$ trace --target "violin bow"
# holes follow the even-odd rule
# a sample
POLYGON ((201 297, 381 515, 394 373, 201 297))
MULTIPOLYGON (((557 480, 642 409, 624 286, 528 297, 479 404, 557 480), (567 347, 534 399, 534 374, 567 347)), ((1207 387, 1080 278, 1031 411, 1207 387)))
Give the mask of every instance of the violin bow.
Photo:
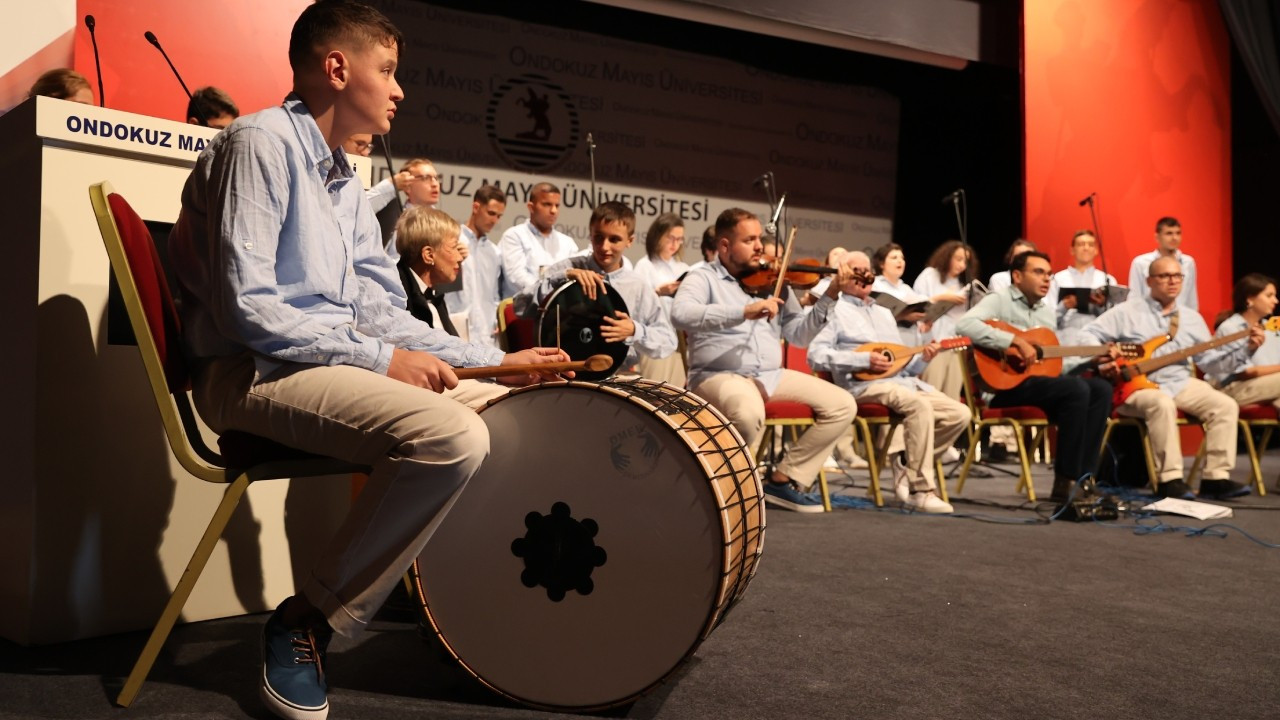
POLYGON ((792 251, 793 245, 797 232, 797 227, 793 225, 788 235, 780 262, 778 275, 772 297, 775 298, 780 298, 783 284, 785 280, 786 270, 788 268, 792 251))

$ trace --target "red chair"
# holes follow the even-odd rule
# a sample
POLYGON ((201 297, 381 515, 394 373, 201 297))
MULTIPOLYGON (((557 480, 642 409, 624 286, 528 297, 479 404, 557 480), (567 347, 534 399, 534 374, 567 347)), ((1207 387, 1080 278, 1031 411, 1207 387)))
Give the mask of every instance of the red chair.
MULTIPOLYGON (((1141 418, 1120 415, 1113 409, 1102 438, 1099 454, 1099 463, 1104 459, 1108 442, 1114 429, 1121 426, 1130 426, 1135 428, 1139 434, 1149 481, 1153 491, 1157 489, 1159 479, 1151 447, 1147 423, 1141 418)), ((1203 436, 1191 469, 1187 477, 1188 485, 1194 483, 1203 465, 1207 450, 1206 441, 1203 436)), ((1198 419, 1179 410, 1177 414, 1177 426, 1198 426, 1202 423, 1198 419)))
POLYGON ((967 353, 958 353, 962 365, 963 389, 965 399, 973 414, 973 422, 968 431, 969 445, 958 481, 956 492, 961 493, 978 451, 983 427, 1008 426, 1013 428, 1017 447, 1020 466, 1019 481, 1015 491, 1019 493, 1026 492, 1028 501, 1035 502, 1036 498, 1031 472, 1029 450, 1024 431, 1030 430, 1032 434, 1030 447, 1032 451, 1046 441, 1047 431, 1050 426, 1047 415, 1035 406, 1020 406, 1001 408, 990 408, 980 398, 975 388, 969 367, 967 353))
POLYGON ((506 298, 501 301, 497 309, 498 333, 499 344, 502 350, 509 353, 537 346, 536 323, 532 318, 520 318, 515 312, 512 298, 506 298))
POLYGON ((172 451, 184 470, 206 482, 226 484, 227 488, 191 558, 115 702, 126 707, 134 700, 242 496, 252 481, 367 472, 369 468, 297 451, 261 437, 239 432, 224 433, 217 442, 221 453, 212 451, 204 442, 188 396, 189 374, 182 352, 180 323, 153 238, 140 217, 106 182, 90 186, 91 201, 114 275, 121 292, 149 382, 172 451))
MULTIPOLYGON (((777 459, 774 450, 777 428, 788 428, 791 442, 798 440, 800 429, 814 425, 816 421, 811 407, 802 403, 778 401, 766 401, 765 406, 765 417, 764 430, 756 457, 757 464, 767 459, 770 464, 777 459)), ((804 349, 800 347, 798 354, 790 344, 783 342, 783 366, 802 372, 809 372, 804 349)), ((820 469, 818 473, 818 481, 824 509, 827 513, 831 511, 829 492, 824 471, 820 469)), ((784 436, 782 445, 788 440, 784 436)))

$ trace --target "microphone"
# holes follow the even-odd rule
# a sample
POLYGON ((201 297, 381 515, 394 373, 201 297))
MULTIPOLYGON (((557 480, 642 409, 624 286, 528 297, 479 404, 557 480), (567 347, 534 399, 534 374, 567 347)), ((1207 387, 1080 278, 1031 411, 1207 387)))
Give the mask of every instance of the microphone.
POLYGON ((1093 192, 1083 199, 1079 201, 1078 205, 1082 207, 1088 204, 1093 202, 1097 192, 1093 192))
POLYGON ((752 187, 767 187, 769 184, 771 172, 766 172, 755 178, 752 182, 752 187))
POLYGON ((94 53, 95 65, 99 90, 100 107, 105 107, 105 97, 103 91, 103 87, 99 55, 95 32, 96 22, 93 15, 87 14, 84 18, 84 22, 91 36, 91 41, 94 53))
POLYGON ((945 205, 946 204, 954 201, 959 198, 963 195, 963 189, 958 189, 952 192, 945 196, 941 200, 941 204, 945 205))
MULTIPOLYGON (((144 38, 160 52, 168 64, 190 101, 192 98, 192 94, 162 47, 154 34, 149 30, 144 33, 144 38)), ((207 126, 207 118, 204 117, 201 109, 193 103, 193 107, 200 116, 199 119, 203 125, 207 126)))

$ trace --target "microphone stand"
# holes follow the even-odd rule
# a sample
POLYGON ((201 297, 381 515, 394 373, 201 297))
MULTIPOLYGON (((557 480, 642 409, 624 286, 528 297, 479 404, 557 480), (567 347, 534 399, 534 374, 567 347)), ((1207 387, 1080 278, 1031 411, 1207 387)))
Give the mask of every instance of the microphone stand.
POLYGON ((93 15, 86 15, 84 19, 85 24, 90 34, 94 54, 95 64, 99 93, 100 107, 105 107, 105 100, 98 47, 96 41, 96 22, 93 15))
POLYGON ((389 146, 389 131, 380 136, 380 143, 387 168, 392 180, 394 193, 393 198, 399 209, 399 214, 403 214, 404 209, 403 202, 400 197, 400 191, 395 186, 395 172, 389 146))
POLYGON ((966 309, 972 309, 974 302, 974 295, 972 265, 972 256, 967 239, 967 198, 965 192, 962 188, 952 194, 951 199, 956 218, 960 240, 964 246, 967 256, 966 269, 964 274, 967 278, 966 309), (964 205, 963 212, 960 206, 964 205))
POLYGON ((588 132, 586 140, 586 144, 589 159, 591 186, 591 194, 590 205, 593 211, 597 206, 596 174, 595 165, 595 150, 596 146, 593 140, 592 133, 588 132))
POLYGON ((1095 194, 1090 194, 1085 201, 1089 207, 1094 235, 1097 242, 1104 276, 1104 291, 1106 294, 1102 308, 1103 312, 1107 311, 1112 306, 1110 294, 1111 282, 1111 277, 1108 273, 1104 247, 1097 213, 1095 203, 1095 194))

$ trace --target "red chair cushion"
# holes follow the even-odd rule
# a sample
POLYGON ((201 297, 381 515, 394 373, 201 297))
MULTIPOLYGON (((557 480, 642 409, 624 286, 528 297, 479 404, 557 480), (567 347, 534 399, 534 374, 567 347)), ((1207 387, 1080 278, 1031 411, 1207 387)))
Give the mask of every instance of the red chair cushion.
POLYGON ((811 419, 815 416, 811 407, 802 403, 786 401, 770 401, 765 403, 765 412, 766 420, 771 419, 811 419))
POLYGON ((861 402, 857 402, 857 416, 865 418, 886 418, 891 416, 891 411, 886 406, 877 403, 861 402))
POLYGON ((984 408, 980 411, 982 419, 1010 419, 1022 421, 1039 420, 1048 420, 1047 415, 1039 408, 1032 406, 1012 406, 1000 408, 984 408))
POLYGON ((146 319, 163 365, 169 390, 174 393, 186 391, 190 385, 189 371, 182 353, 180 324, 173 296, 170 291, 153 237, 141 218, 120 195, 113 193, 107 198, 110 209, 121 237, 128 264, 139 294, 146 319))
POLYGON ((1274 406, 1268 403, 1256 403, 1240 407, 1239 416, 1241 420, 1251 421, 1262 420, 1280 420, 1280 415, 1274 406))
POLYGON ((508 352, 513 352, 537 346, 536 329, 535 320, 531 318, 521 318, 517 316, 513 304, 506 304, 504 308, 504 320, 506 324, 505 332, 508 352))

